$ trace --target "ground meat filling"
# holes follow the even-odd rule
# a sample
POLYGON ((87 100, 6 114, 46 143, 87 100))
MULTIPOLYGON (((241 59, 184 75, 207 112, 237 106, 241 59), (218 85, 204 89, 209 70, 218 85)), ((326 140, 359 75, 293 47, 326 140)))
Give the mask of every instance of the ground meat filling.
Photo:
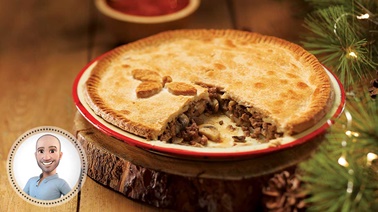
POLYGON ((282 137, 283 133, 278 133, 276 126, 271 123, 264 122, 263 117, 260 113, 256 112, 250 113, 247 108, 241 105, 238 105, 235 101, 231 100, 225 100, 222 105, 222 108, 228 107, 225 112, 237 126, 241 127, 246 137, 251 137, 259 140, 263 140, 268 141, 275 138, 282 137))
MULTIPOLYGON (((220 97, 224 94, 220 90, 214 87, 208 89, 212 102, 217 101, 221 112, 225 113, 237 126, 241 127, 244 133, 244 136, 266 141, 277 138, 283 136, 283 133, 277 132, 277 127, 271 123, 265 122, 261 113, 255 112, 252 113, 248 111, 246 107, 241 105, 238 105, 237 102, 230 99, 223 99, 220 97)), ((244 142, 244 138, 234 136, 233 138, 235 142, 244 142)), ((217 110, 213 112, 219 112, 217 110)))
POLYGON ((188 110, 169 123, 166 129, 163 134, 158 139, 164 141, 171 143, 185 144, 189 145, 198 146, 206 146, 208 139, 205 135, 200 135, 198 125, 197 125, 200 121, 198 120, 200 115, 206 111, 207 104, 207 100, 202 100, 195 102, 190 105, 188 110))
POLYGON ((201 114, 206 113, 212 114, 217 113, 223 113, 230 117, 231 120, 236 123, 237 126, 241 127, 244 133, 244 136, 233 136, 234 142, 245 142, 245 137, 251 137, 261 141, 268 141, 282 136, 284 134, 277 132, 276 126, 270 123, 264 121, 262 114, 256 112, 250 113, 245 106, 239 105, 235 101, 228 99, 222 99, 223 92, 219 88, 213 87, 209 87, 208 89, 210 101, 202 100, 195 102, 190 105, 188 110, 169 123, 168 126, 164 132, 158 139, 169 143, 173 143, 196 146, 206 146, 208 141, 209 140, 216 141, 216 135, 207 133, 212 128, 209 126, 202 127, 202 122, 199 117, 201 114))

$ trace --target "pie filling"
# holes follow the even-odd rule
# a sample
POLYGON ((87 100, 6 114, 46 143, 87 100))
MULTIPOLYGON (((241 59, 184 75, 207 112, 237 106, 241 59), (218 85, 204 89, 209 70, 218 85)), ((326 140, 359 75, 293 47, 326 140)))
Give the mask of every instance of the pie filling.
MULTIPOLYGON (((203 147, 207 145, 209 141, 220 143, 222 139, 216 126, 206 123, 206 116, 222 113, 229 117, 236 126, 241 128, 244 135, 240 136, 232 136, 234 143, 242 143, 246 142, 246 138, 250 137, 261 142, 267 142, 273 139, 284 136, 282 132, 278 132, 275 124, 268 121, 269 119, 259 112, 248 112, 253 108, 248 108, 239 104, 234 100, 227 98, 222 98, 224 92, 222 92, 220 88, 212 87, 208 87, 209 99, 202 99, 189 105, 188 110, 187 110, 172 121, 168 123, 167 127, 164 132, 160 135, 158 139, 165 142, 170 143, 203 147)), ((232 131, 233 126, 229 125, 228 127, 232 131)), ((223 125, 223 121, 220 121, 219 125, 223 125)))

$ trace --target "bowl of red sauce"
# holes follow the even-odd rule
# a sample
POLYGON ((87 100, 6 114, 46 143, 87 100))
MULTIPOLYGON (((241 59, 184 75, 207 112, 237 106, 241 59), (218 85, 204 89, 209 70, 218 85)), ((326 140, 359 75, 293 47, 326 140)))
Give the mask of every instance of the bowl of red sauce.
POLYGON ((106 25, 107 29, 111 31, 120 42, 129 42, 143 38, 164 31, 169 30, 186 28, 192 15, 198 8, 200 4, 200 0, 95 0, 95 6, 102 15, 102 19, 106 25))

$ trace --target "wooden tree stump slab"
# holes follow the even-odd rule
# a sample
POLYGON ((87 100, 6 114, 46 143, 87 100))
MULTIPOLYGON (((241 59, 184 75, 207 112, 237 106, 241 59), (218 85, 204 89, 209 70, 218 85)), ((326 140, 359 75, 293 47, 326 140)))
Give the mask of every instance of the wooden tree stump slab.
POLYGON ((323 140, 318 138, 286 150, 257 157, 231 160, 192 160, 162 155, 136 147, 104 134, 84 119, 78 112, 74 122, 74 130, 78 139, 86 153, 88 161, 88 176, 97 182, 132 199, 157 207, 188 211, 204 210, 209 211, 249 211, 258 209, 261 205, 261 189, 269 175, 295 165, 309 156, 323 140))

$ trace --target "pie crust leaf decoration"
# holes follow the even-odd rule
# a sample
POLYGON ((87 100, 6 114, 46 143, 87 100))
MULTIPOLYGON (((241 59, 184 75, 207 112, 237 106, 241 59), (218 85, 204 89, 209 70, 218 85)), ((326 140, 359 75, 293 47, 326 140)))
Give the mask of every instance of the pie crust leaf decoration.
POLYGON ((108 122, 130 133, 149 139, 195 146, 209 145, 212 138, 222 148, 237 145, 252 145, 251 138, 263 142, 302 132, 318 123, 330 109, 334 96, 330 80, 326 72, 315 56, 307 52, 300 46, 278 38, 255 33, 235 30, 176 30, 165 32, 118 47, 100 59, 92 70, 84 88, 85 99, 94 112, 108 122), (212 115, 223 114, 232 121, 216 127, 220 134, 218 139, 203 129, 199 130, 199 125, 220 122, 212 120, 212 115), (226 135, 222 129, 229 126, 236 129, 226 135), (125 114, 119 111, 130 111, 125 114))
POLYGON ((162 90, 162 85, 160 82, 150 81, 143 81, 145 82, 141 82, 136 89, 136 94, 138 98, 147 98, 152 96, 158 93, 162 90))
POLYGON ((133 78, 142 81, 151 81, 160 82, 162 79, 158 72, 146 69, 133 69, 132 72, 133 78))
POLYGON ((182 82, 172 82, 165 85, 167 87, 168 91, 174 95, 196 95, 197 93, 197 89, 193 86, 189 84, 182 82))

